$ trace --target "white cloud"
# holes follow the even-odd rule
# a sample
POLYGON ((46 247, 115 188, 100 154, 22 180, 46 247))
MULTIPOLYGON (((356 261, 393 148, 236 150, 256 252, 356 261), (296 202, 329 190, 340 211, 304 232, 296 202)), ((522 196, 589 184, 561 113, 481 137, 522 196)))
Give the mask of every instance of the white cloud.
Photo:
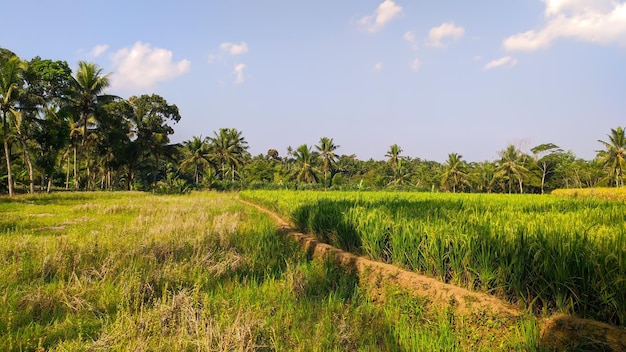
POLYGON ((447 22, 449 23, 444 23, 437 27, 430 29, 428 39, 426 44, 431 47, 442 48, 448 46, 444 42, 445 39, 450 38, 454 40, 458 40, 462 38, 465 34, 465 30, 463 27, 457 26, 452 22, 447 22))
POLYGON ((395 17, 402 12, 402 7, 395 4, 393 0, 384 0, 376 9, 373 15, 366 16, 362 18, 358 21, 359 25, 360 25, 370 33, 374 33, 381 29, 395 17))
POLYGON ((225 43, 220 44, 220 51, 229 55, 233 56, 243 54, 247 52, 248 52, 248 46, 244 41, 240 44, 234 44, 229 42, 225 42, 225 43))
POLYGON ((94 57, 98 57, 103 54, 109 49, 109 45, 103 44, 101 45, 96 45, 92 50, 91 49, 90 56, 94 57))
POLYGON ((417 58, 411 62, 409 66, 411 70, 411 71, 416 72, 418 71, 422 64, 420 60, 417 58))
POLYGON ((383 67, 383 63, 381 62, 377 62, 374 66, 373 72, 378 72, 382 71, 383 67))
POLYGON ((169 80, 177 77, 189 71, 191 63, 189 60, 182 60, 176 63, 172 61, 172 52, 168 50, 160 48, 153 48, 148 44, 137 42, 130 48, 124 48, 119 50, 111 56, 114 72, 111 81, 112 88, 123 89, 143 89, 152 87, 160 82, 169 80))
POLYGON ((542 28, 537 30, 531 30, 511 36, 503 41, 503 46, 510 51, 532 51, 547 48, 556 40, 560 38, 574 38, 586 42, 605 45, 613 44, 626 45, 626 3, 613 0, 543 0, 546 7, 544 14, 546 22, 542 28))
POLYGON ((242 63, 241 63, 234 66, 234 70, 236 75, 235 84, 240 84, 244 82, 245 80, 244 76, 244 72, 243 72, 246 67, 246 65, 242 63))
POLYGON ((412 49, 415 50, 419 49, 418 48, 415 36, 412 32, 408 31, 403 35, 403 39, 410 44, 412 49))
POLYGON ((488 63, 484 66, 484 70, 487 70, 499 67, 503 67, 504 66, 508 67, 512 67, 516 65, 517 64, 517 60, 509 56, 506 56, 499 59, 493 60, 488 63))

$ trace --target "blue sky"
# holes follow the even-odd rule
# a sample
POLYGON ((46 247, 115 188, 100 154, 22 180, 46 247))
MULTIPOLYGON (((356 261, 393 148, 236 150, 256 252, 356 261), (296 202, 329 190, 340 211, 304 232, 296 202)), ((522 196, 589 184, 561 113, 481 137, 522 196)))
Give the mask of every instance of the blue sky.
POLYGON ((451 152, 460 153, 466 161, 496 160, 498 151, 513 143, 526 151, 537 144, 552 142, 584 159, 592 159, 611 129, 626 125, 626 2, 610 0, 544 0, 410 1, 406 0, 226 1, 107 1, 77 0, 37 1, 25 0, 3 4, 3 28, 0 45, 28 60, 37 55, 45 59, 66 60, 74 70, 80 60, 93 61, 112 75, 109 93, 125 96, 156 93, 179 107, 183 119, 175 127, 174 142, 181 142, 195 135, 210 136, 222 126, 241 130, 255 156, 275 147, 283 157, 288 146, 317 143, 323 135, 334 139, 340 154, 356 154, 359 159, 382 159, 391 144, 399 144, 405 156, 443 162, 451 152))

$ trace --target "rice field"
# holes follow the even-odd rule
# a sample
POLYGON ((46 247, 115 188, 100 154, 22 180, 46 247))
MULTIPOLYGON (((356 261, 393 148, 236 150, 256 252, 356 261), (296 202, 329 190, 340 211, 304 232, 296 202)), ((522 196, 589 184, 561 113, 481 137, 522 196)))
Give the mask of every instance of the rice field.
MULTIPOLYGON (((358 276, 329 261, 311 261, 300 247, 278 231, 270 217, 237 201, 235 194, 198 193, 176 196, 163 196, 141 193, 66 193, 60 194, 0 198, 0 351, 364 351, 467 351, 536 350, 539 344, 538 322, 530 315, 513 322, 479 312, 465 317, 452 308, 439 310, 395 287, 383 287, 384 303, 360 284, 358 276)), ((261 193, 247 193, 247 197, 260 197, 261 193)), ((286 193, 276 193, 277 198, 285 200, 286 193)))
POLYGON ((274 210, 290 220, 303 231, 314 233, 323 241, 349 251, 435 277, 445 282, 493 294, 541 317, 558 312, 601 321, 620 326, 626 326, 626 204, 622 201, 613 201, 586 197, 574 199, 552 196, 526 195, 450 194, 371 192, 243 191, 239 196, 274 210))

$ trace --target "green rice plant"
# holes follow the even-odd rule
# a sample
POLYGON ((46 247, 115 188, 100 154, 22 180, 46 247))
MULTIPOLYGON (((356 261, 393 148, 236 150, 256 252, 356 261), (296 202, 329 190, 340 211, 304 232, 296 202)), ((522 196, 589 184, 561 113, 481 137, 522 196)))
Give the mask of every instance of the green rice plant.
POLYGON ((364 192, 245 191, 240 193, 241 198, 271 207, 281 214, 290 216, 293 223, 308 231, 321 234, 320 239, 344 249, 436 277, 443 281, 492 293, 539 314, 548 314, 558 311, 595 319, 619 325, 626 323, 626 204, 620 201, 609 201, 590 198, 568 199, 554 196, 364 192), (323 234, 334 233, 333 238, 323 234))

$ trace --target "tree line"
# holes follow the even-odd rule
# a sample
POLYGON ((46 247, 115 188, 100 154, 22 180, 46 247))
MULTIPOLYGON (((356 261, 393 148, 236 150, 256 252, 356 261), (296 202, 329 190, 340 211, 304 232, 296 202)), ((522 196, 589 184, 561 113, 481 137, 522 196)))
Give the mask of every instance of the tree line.
POLYGON ((498 152, 499 160, 467 163, 459 153, 450 153, 444 163, 405 156, 401 147, 396 144, 390 146, 383 160, 360 160, 353 154, 339 154, 340 147, 330 137, 322 137, 316 145, 303 144, 294 149, 289 147, 283 157, 276 149, 269 149, 266 154, 252 156, 242 132, 234 128, 221 128, 208 137, 196 136, 179 144, 170 143, 173 127, 181 118, 178 108, 156 94, 133 96, 126 99, 106 93, 110 78, 96 64, 82 61, 74 73, 65 61, 54 61, 36 57, 29 61, 22 60, 9 50, 0 47, 0 109, 2 121, 3 162, 0 168, 0 193, 13 195, 15 191, 28 192, 59 190, 149 190, 161 192, 181 192, 193 189, 288 188, 299 189, 389 189, 454 192, 515 193, 544 193, 557 188, 612 186, 620 187, 624 185, 626 137, 623 127, 612 129, 605 140, 598 140, 601 149, 593 160, 584 160, 552 143, 539 144, 526 152, 512 144, 498 152))

